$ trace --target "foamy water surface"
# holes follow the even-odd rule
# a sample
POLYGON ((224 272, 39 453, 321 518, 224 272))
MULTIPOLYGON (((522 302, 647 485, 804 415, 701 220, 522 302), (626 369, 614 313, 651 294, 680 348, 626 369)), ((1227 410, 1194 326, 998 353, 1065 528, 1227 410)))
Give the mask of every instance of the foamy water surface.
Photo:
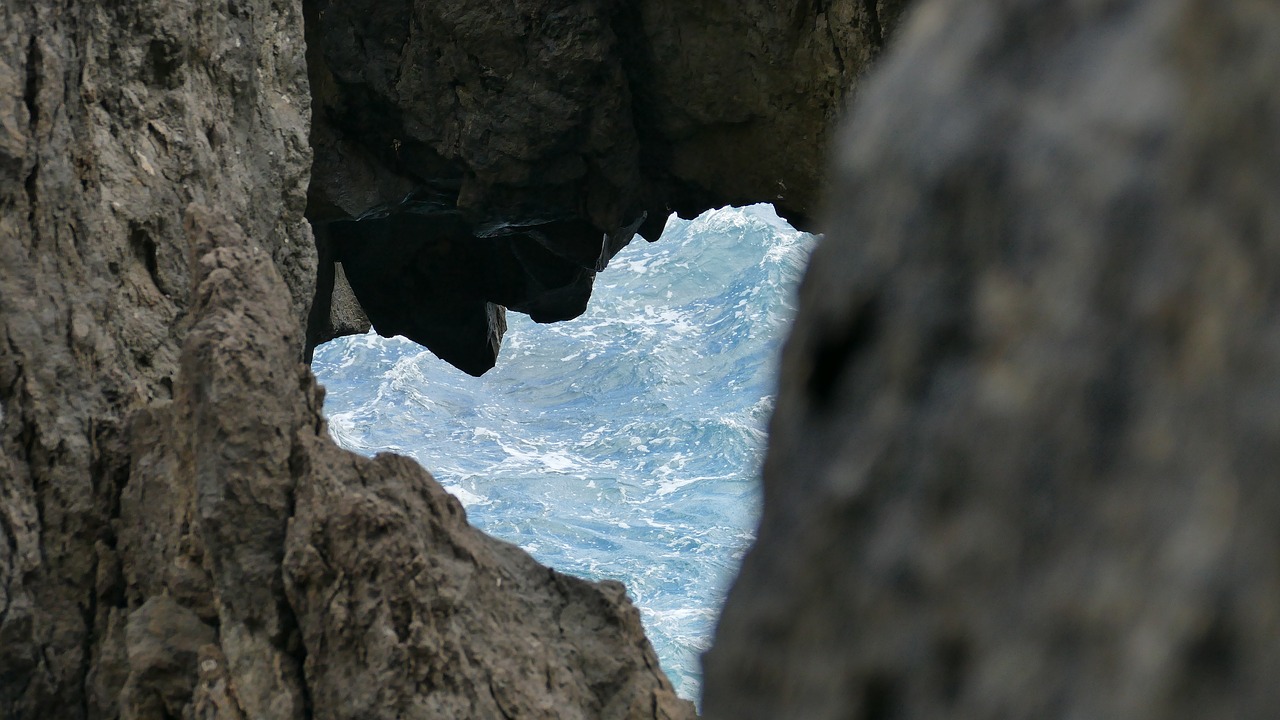
POLYGON ((416 458, 465 504, 472 524, 524 548, 544 564, 591 579, 620 579, 639 608, 662 664, 682 696, 697 699, 700 683, 699 655, 708 647, 718 607, 756 526, 759 506, 758 473, 774 389, 776 360, 787 324, 794 313, 794 290, 815 238, 792 229, 766 206, 712 211, 690 222, 672 218, 660 243, 632 242, 598 278, 589 310, 575 321, 542 326, 512 312, 497 368, 481 378, 466 376, 410 341, 366 335, 337 340, 318 348, 312 368, 328 390, 325 407, 332 433, 342 446, 367 455, 389 450, 416 458))

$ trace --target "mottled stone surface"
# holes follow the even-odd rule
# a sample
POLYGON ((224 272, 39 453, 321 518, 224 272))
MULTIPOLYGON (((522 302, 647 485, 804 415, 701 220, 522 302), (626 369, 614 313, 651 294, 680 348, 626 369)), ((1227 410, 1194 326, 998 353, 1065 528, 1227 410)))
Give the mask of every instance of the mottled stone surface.
POLYGON ((1280 203, 1280 7, 1250 0, 943 1, 922 3, 861 93, 842 142, 827 237, 815 254, 786 356, 765 470, 765 516, 706 660, 705 710, 708 718, 1268 718, 1280 707, 1280 483, 1280 203))

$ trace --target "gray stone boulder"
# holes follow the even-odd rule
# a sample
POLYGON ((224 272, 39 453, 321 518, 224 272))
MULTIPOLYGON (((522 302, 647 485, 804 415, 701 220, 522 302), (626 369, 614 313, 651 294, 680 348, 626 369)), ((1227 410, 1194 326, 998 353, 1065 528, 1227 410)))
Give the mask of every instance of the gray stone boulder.
POLYGON ((786 349, 764 476, 766 504, 759 536, 734 587, 706 663, 705 710, 708 718, 895 718, 1271 718, 1280 704, 1280 296, 1280 7, 1270 2, 1185 0, 942 0, 919 5, 860 94, 839 147, 826 236, 804 282, 798 321, 786 349))

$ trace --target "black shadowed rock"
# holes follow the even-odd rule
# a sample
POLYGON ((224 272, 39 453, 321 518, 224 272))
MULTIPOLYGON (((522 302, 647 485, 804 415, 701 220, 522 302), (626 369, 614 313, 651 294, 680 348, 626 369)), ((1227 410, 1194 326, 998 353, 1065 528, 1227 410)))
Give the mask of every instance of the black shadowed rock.
POLYGON ((833 123, 906 2, 781 3, 757 0, 727 5, 666 0, 620 3, 604 0, 506 3, 447 0, 362 3, 307 1, 308 61, 316 111, 311 139, 316 152, 307 215, 317 229, 321 268, 309 347, 348 330, 327 327, 328 264, 341 261, 356 295, 378 333, 410 337, 468 373, 479 374, 493 366, 501 342, 503 306, 545 323, 577 317, 586 307, 595 274, 637 234, 656 241, 672 210, 686 217, 720 206, 768 201, 800 228, 811 223, 833 123))

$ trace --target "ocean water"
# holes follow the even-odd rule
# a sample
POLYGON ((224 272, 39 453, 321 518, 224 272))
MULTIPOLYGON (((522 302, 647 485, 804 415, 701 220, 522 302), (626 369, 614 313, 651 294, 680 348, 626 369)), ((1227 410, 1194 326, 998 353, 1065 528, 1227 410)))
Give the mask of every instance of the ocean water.
POLYGON ((702 653, 708 647, 723 596, 753 535, 759 512, 758 475, 775 388, 776 360, 794 308, 796 287, 815 237, 793 230, 766 205, 711 211, 690 222, 673 217, 659 243, 632 242, 598 277, 589 310, 577 320, 542 326, 512 312, 497 367, 482 378, 468 377, 408 340, 365 335, 340 339, 317 348, 312 369, 328 391, 324 407, 333 436, 345 448, 368 455, 388 450, 414 457, 463 502, 473 525, 524 548, 542 563, 581 577, 622 580, 639 609, 662 665, 683 697, 699 698, 702 653))

